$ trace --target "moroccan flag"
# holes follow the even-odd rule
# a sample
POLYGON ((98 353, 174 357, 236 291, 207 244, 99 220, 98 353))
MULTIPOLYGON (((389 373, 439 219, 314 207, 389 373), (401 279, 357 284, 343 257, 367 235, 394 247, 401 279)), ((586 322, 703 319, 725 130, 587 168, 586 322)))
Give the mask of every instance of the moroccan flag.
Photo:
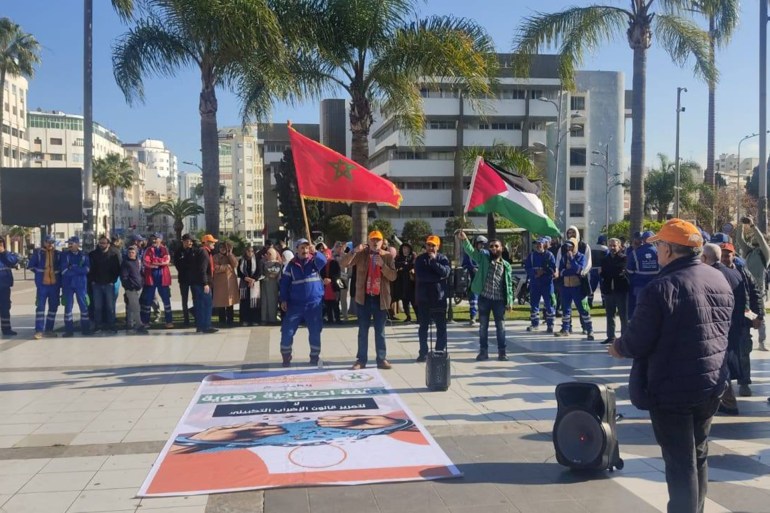
POLYGON ((545 214, 542 202, 538 196, 540 192, 539 182, 532 182, 525 177, 511 172, 484 160, 483 157, 477 157, 466 205, 465 212, 492 213, 497 213, 530 232, 542 235, 559 236, 560 232, 552 220, 545 214))
POLYGON ((289 126, 289 134, 296 170, 299 192, 305 198, 324 201, 345 202, 383 203, 399 209, 403 196, 392 182, 375 174, 329 148, 302 135, 289 126))

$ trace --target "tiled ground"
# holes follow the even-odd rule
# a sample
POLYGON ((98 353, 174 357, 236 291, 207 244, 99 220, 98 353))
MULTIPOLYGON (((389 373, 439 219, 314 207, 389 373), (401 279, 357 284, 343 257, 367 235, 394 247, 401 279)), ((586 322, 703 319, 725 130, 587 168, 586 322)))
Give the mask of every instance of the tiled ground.
MULTIPOLYGON (((592 512, 617 511, 619 505, 635 511, 665 511, 666 496, 661 460, 645 414, 632 408, 625 399, 628 363, 610 359, 599 343, 526 334, 523 323, 508 323, 510 362, 475 362, 476 333, 462 324, 450 327, 453 381, 447 393, 428 392, 424 386, 424 366, 412 362, 417 350, 415 325, 399 325, 387 328, 389 356, 395 368, 385 376, 466 475, 458 480, 366 486, 276 490, 181 498, 140 499, 133 497, 201 379, 212 371, 275 368, 278 358, 278 330, 262 328, 225 330, 216 336, 202 336, 186 331, 158 332, 146 337, 131 336, 28 340, 32 333, 32 283, 20 280, 14 290, 14 324, 21 336, 0 342, 0 512, 105 512, 157 510, 165 512, 367 512, 592 512), (618 428, 625 468, 621 471, 588 475, 573 474, 555 463, 550 435, 556 409, 554 385, 577 378, 616 385, 622 419, 618 428)), ((716 419, 711 448, 711 481, 707 511, 770 512, 770 408, 765 400, 770 393, 770 353, 754 352, 754 397, 740 399, 741 417, 716 419)), ((324 331, 322 353, 325 367, 347 366, 354 360, 356 328, 335 326, 324 331)), ((301 332, 295 343, 295 362, 304 362, 308 338, 301 332)), ((604 321, 596 320, 600 332, 604 321)))

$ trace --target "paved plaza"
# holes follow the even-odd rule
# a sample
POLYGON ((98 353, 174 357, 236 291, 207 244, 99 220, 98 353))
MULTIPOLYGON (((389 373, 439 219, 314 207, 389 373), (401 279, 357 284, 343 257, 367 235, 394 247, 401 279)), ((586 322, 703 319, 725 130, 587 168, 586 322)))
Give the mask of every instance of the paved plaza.
MULTIPOLYGON (((667 498, 659 448, 655 444, 647 415, 632 407, 627 398, 627 376, 631 362, 613 360, 598 342, 525 333, 526 322, 514 321, 507 324, 510 362, 476 362, 477 330, 460 323, 449 327, 449 348, 452 353, 452 387, 446 392, 428 392, 424 385, 424 364, 417 364, 417 325, 396 324, 387 328, 389 357, 394 369, 381 372, 463 473, 463 478, 442 481, 339 487, 297 488, 188 497, 141 499, 134 496, 204 375, 217 372, 279 369, 279 328, 234 328, 211 335, 197 335, 194 329, 152 331, 148 336, 97 336, 85 338, 32 340, 34 285, 19 274, 13 297, 13 323, 20 336, 0 341, 0 485, 0 511, 56 513, 97 512, 227 513, 480 512, 664 512, 667 498), (556 463, 550 435, 556 411, 555 384, 578 379, 610 384, 618 391, 618 433, 625 469, 611 473, 574 474, 556 463)), ((770 353, 752 352, 753 398, 739 398, 740 417, 716 417, 710 449, 710 482, 706 512, 770 512, 770 374, 770 353)), ((322 355, 325 368, 345 368, 355 360, 356 330, 352 325, 324 329, 322 355)), ((302 367, 308 350, 306 331, 301 330, 295 342, 295 367, 302 367)), ((598 341, 604 339, 604 319, 595 320, 598 341)))

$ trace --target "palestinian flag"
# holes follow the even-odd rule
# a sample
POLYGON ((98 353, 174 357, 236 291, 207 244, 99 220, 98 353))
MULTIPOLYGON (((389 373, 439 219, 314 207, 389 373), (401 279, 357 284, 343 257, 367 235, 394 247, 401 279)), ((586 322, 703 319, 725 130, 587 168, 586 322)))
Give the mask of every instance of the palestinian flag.
POLYGON ((373 173, 350 159, 323 145, 304 136, 289 126, 288 131, 295 164, 299 194, 308 199, 336 202, 349 202, 380 203, 399 208, 402 201, 402 196, 398 188, 390 181, 373 173))
POLYGON ((540 182, 533 182, 522 176, 504 169, 482 158, 478 156, 473 174, 464 212, 497 213, 524 229, 540 235, 559 236, 560 232, 553 221, 545 214, 543 204, 539 197, 540 189, 540 182))

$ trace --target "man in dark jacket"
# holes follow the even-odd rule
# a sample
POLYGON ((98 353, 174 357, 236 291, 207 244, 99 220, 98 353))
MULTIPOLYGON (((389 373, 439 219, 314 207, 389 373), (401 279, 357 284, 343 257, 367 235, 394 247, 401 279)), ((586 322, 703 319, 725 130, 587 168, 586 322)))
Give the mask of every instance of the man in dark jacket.
POLYGON ((174 265, 177 270, 181 301, 182 301, 183 319, 185 326, 190 326, 190 321, 189 316, 192 309, 188 307, 190 289, 189 276, 189 267, 188 263, 193 254, 193 238, 188 234, 184 234, 181 239, 181 247, 177 249, 174 255, 173 260, 174 265))
POLYGON ((89 279, 93 292, 94 314, 94 331, 103 330, 113 334, 117 333, 116 329, 115 300, 115 284, 120 276, 121 266, 120 254, 111 248, 110 241, 107 237, 101 236, 98 242, 98 247, 89 253, 90 266, 89 279))
POLYGON ((600 286, 606 312, 607 328, 607 337, 602 343, 606 344, 612 342, 615 338, 615 316, 619 314, 622 334, 626 332, 628 319, 627 312, 627 305, 629 289, 629 281, 626 273, 627 259, 619 239, 613 238, 608 241, 609 254, 601 261, 599 272, 601 281, 600 286))
POLYGON ((660 274, 641 290, 628 331, 608 346, 609 353, 616 358, 633 358, 629 389, 632 403, 640 409, 649 409, 655 437, 662 450, 669 495, 668 513, 694 513, 703 511, 708 483, 708 437, 713 416, 717 411, 728 373, 725 363, 728 333, 734 302, 732 291, 719 271, 700 262, 698 257, 704 241, 698 229, 690 223, 676 218, 668 221, 659 232, 648 240, 656 243, 660 274))
POLYGON ((140 308, 139 299, 143 284, 143 279, 141 271, 141 262, 138 257, 138 249, 134 244, 127 248, 126 256, 121 263, 121 282, 125 291, 126 309, 126 327, 127 331, 136 329, 139 333, 147 333, 147 331, 141 323, 140 318, 140 308))
POLYGON ((451 273, 451 266, 447 257, 439 252, 440 244, 440 238, 434 234, 426 238, 426 252, 419 255, 415 261, 416 295, 419 328, 418 332, 419 342, 419 353, 416 362, 425 362, 428 351, 428 331, 431 320, 436 323, 436 351, 445 351, 447 343, 447 322, 446 318, 447 302, 448 279, 451 273))
POLYGON ((195 310, 196 332, 209 333, 216 333, 219 329, 211 327, 212 303, 213 296, 211 288, 214 266, 211 253, 217 241, 211 234, 205 234, 201 240, 201 247, 194 252, 188 264, 188 277, 193 297, 193 302, 195 310))

